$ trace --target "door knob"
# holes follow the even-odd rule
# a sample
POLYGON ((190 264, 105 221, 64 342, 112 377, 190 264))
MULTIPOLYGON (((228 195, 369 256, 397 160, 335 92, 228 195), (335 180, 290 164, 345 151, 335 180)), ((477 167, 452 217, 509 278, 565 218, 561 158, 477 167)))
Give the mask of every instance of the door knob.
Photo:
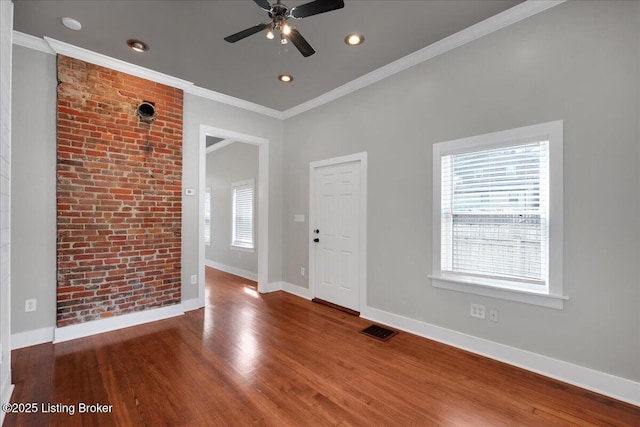
POLYGON ((319 238, 314 238, 313 241, 317 243, 319 242, 319 238))

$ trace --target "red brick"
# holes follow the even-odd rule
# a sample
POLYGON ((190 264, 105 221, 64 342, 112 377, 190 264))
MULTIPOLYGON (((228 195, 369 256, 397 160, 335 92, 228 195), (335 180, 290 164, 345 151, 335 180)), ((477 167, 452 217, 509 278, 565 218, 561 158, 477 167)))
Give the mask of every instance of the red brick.
POLYGON ((58 151, 57 179, 58 243, 58 327, 179 303, 180 299, 180 285, 182 157, 182 117, 183 94, 180 90, 63 56, 58 56, 58 73, 61 83, 58 87, 57 135, 58 151), (136 106, 144 100, 154 102, 160 118, 152 125, 142 124, 135 114, 136 106), (147 142, 152 150, 146 152, 147 142), (152 179, 151 174, 163 179, 152 179))

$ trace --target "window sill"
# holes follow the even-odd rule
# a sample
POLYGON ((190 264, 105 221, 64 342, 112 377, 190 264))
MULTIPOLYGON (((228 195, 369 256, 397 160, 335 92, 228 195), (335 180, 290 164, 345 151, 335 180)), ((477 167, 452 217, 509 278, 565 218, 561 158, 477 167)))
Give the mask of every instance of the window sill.
POLYGON ((564 301, 570 298, 566 296, 545 294, 531 291, 511 289, 496 286, 492 286, 485 283, 479 283, 455 277, 437 276, 428 276, 432 281, 432 286, 438 288, 451 290, 496 298, 552 308, 562 310, 564 301))
POLYGON ((247 247, 235 245, 232 244, 230 247, 231 250, 235 250, 243 252, 248 252, 253 253, 255 252, 255 248, 251 247, 247 247))

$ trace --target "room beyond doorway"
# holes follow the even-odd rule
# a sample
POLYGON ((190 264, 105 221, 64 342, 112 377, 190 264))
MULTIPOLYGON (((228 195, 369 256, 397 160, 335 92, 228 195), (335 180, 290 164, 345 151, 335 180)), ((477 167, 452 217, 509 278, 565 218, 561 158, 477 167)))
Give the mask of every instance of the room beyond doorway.
POLYGON ((258 174, 255 189, 255 203, 257 208, 256 231, 258 262, 257 275, 258 291, 262 292, 266 291, 268 280, 268 212, 269 184, 268 180, 269 174, 269 140, 264 138, 201 124, 199 135, 199 220, 198 270, 199 272, 198 295, 200 306, 205 306, 205 244, 204 233, 205 227, 204 202, 206 183, 206 149, 207 137, 220 138, 219 145, 225 141, 231 141, 258 146, 258 174))
POLYGON ((219 148, 223 141, 215 142, 211 138, 207 138, 206 182, 205 191, 205 265, 257 282, 258 262, 257 234, 256 230, 258 210, 255 201, 258 182, 258 146, 250 144, 235 142, 227 143, 219 148))

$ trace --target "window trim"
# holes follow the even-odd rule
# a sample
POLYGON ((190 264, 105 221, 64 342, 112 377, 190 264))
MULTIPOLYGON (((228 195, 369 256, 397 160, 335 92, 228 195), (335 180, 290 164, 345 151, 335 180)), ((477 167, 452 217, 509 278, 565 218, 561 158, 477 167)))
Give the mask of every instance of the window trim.
POLYGON ((256 204, 255 183, 255 179, 251 178, 246 180, 239 181, 231 183, 231 243, 230 245, 231 249, 246 252, 255 252, 256 242, 255 222, 256 204), (238 187, 252 187, 252 241, 251 246, 235 241, 235 192, 238 187))
POLYGON ((429 277, 433 287, 537 305, 563 310, 563 302, 569 298, 563 294, 563 121, 559 120, 540 124, 442 142, 433 145, 433 226, 432 273, 429 277), (441 159, 443 155, 458 154, 520 144, 540 140, 549 140, 549 226, 548 281, 544 292, 521 288, 509 287, 510 280, 498 280, 490 278, 482 278, 456 274, 441 271, 441 159))

